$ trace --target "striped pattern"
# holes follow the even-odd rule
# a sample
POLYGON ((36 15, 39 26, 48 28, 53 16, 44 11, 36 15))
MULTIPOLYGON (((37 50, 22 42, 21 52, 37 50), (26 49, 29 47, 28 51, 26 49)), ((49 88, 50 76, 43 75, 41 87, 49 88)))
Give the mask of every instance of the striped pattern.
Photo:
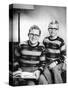
MULTIPOLYGON (((22 45, 21 43, 20 47, 16 50, 18 55, 19 52, 20 56, 19 55, 20 59, 19 61, 20 63, 21 68, 22 67, 26 67, 27 68, 32 67, 30 68, 31 70, 33 66, 34 67, 38 68, 39 70, 39 68, 43 70, 43 68, 45 64, 45 51, 44 46, 39 43, 38 44, 38 45, 34 47, 30 46, 29 41, 26 42, 25 41, 22 45)), ((33 69, 34 69, 35 68, 33 68, 33 69)))
POLYGON ((65 58, 63 57, 67 54, 66 53, 65 47, 64 40, 59 37, 57 37, 57 38, 52 40, 52 39, 49 38, 51 37, 46 37, 43 42, 44 46, 45 44, 46 52, 46 58, 48 63, 53 61, 56 60, 64 61, 65 58))

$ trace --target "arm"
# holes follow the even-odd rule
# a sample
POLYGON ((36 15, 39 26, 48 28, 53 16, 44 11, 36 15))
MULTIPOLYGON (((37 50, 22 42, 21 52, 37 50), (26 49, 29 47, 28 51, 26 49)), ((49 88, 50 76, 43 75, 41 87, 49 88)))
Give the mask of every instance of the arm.
POLYGON ((42 73, 44 69, 45 65, 45 48, 43 46, 43 50, 42 53, 40 57, 40 65, 38 71, 39 69, 41 74, 42 73))
POLYGON ((20 46, 17 46, 15 49, 15 55, 14 64, 13 62, 14 71, 18 70, 19 67, 20 69, 20 63, 19 65, 20 59, 20 46))
POLYGON ((38 71, 37 69, 34 73, 36 77, 37 80, 42 72, 43 74, 43 72, 45 65, 45 55, 43 51, 42 52, 42 53, 39 59, 40 59, 40 61, 38 71))
POLYGON ((66 47, 64 41, 61 43, 60 50, 60 58, 61 62, 64 62, 66 57, 66 47))

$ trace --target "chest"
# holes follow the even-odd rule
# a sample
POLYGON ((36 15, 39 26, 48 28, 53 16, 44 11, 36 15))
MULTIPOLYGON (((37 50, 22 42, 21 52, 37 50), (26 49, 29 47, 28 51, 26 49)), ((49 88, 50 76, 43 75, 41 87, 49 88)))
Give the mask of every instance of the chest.
POLYGON ((42 49, 39 47, 34 47, 36 48, 31 47, 27 46, 29 47, 25 47, 21 48, 20 52, 23 57, 24 55, 27 56, 33 56, 31 57, 37 56, 37 57, 41 56, 42 52, 42 49))

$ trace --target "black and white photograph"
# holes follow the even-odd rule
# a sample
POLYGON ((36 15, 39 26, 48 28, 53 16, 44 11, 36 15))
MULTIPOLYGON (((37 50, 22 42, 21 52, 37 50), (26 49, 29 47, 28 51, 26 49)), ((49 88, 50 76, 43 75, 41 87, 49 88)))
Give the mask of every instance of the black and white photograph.
POLYGON ((14 86, 25 86, 42 85, 59 84, 63 83, 67 83, 67 71, 66 54, 66 50, 67 46, 66 39, 66 32, 67 34, 66 27, 66 10, 67 8, 63 6, 52 6, 42 5, 24 4, 10 4, 9 7, 9 85, 14 86))

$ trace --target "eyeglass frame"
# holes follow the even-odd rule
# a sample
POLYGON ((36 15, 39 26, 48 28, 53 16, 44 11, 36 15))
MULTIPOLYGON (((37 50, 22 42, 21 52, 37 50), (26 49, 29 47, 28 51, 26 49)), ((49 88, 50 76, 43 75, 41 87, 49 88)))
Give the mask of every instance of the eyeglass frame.
POLYGON ((58 30, 58 28, 48 28, 49 31, 49 29, 54 30, 52 29, 58 30))
POLYGON ((36 34, 31 33, 28 34, 36 37, 37 37, 41 36, 36 34))

